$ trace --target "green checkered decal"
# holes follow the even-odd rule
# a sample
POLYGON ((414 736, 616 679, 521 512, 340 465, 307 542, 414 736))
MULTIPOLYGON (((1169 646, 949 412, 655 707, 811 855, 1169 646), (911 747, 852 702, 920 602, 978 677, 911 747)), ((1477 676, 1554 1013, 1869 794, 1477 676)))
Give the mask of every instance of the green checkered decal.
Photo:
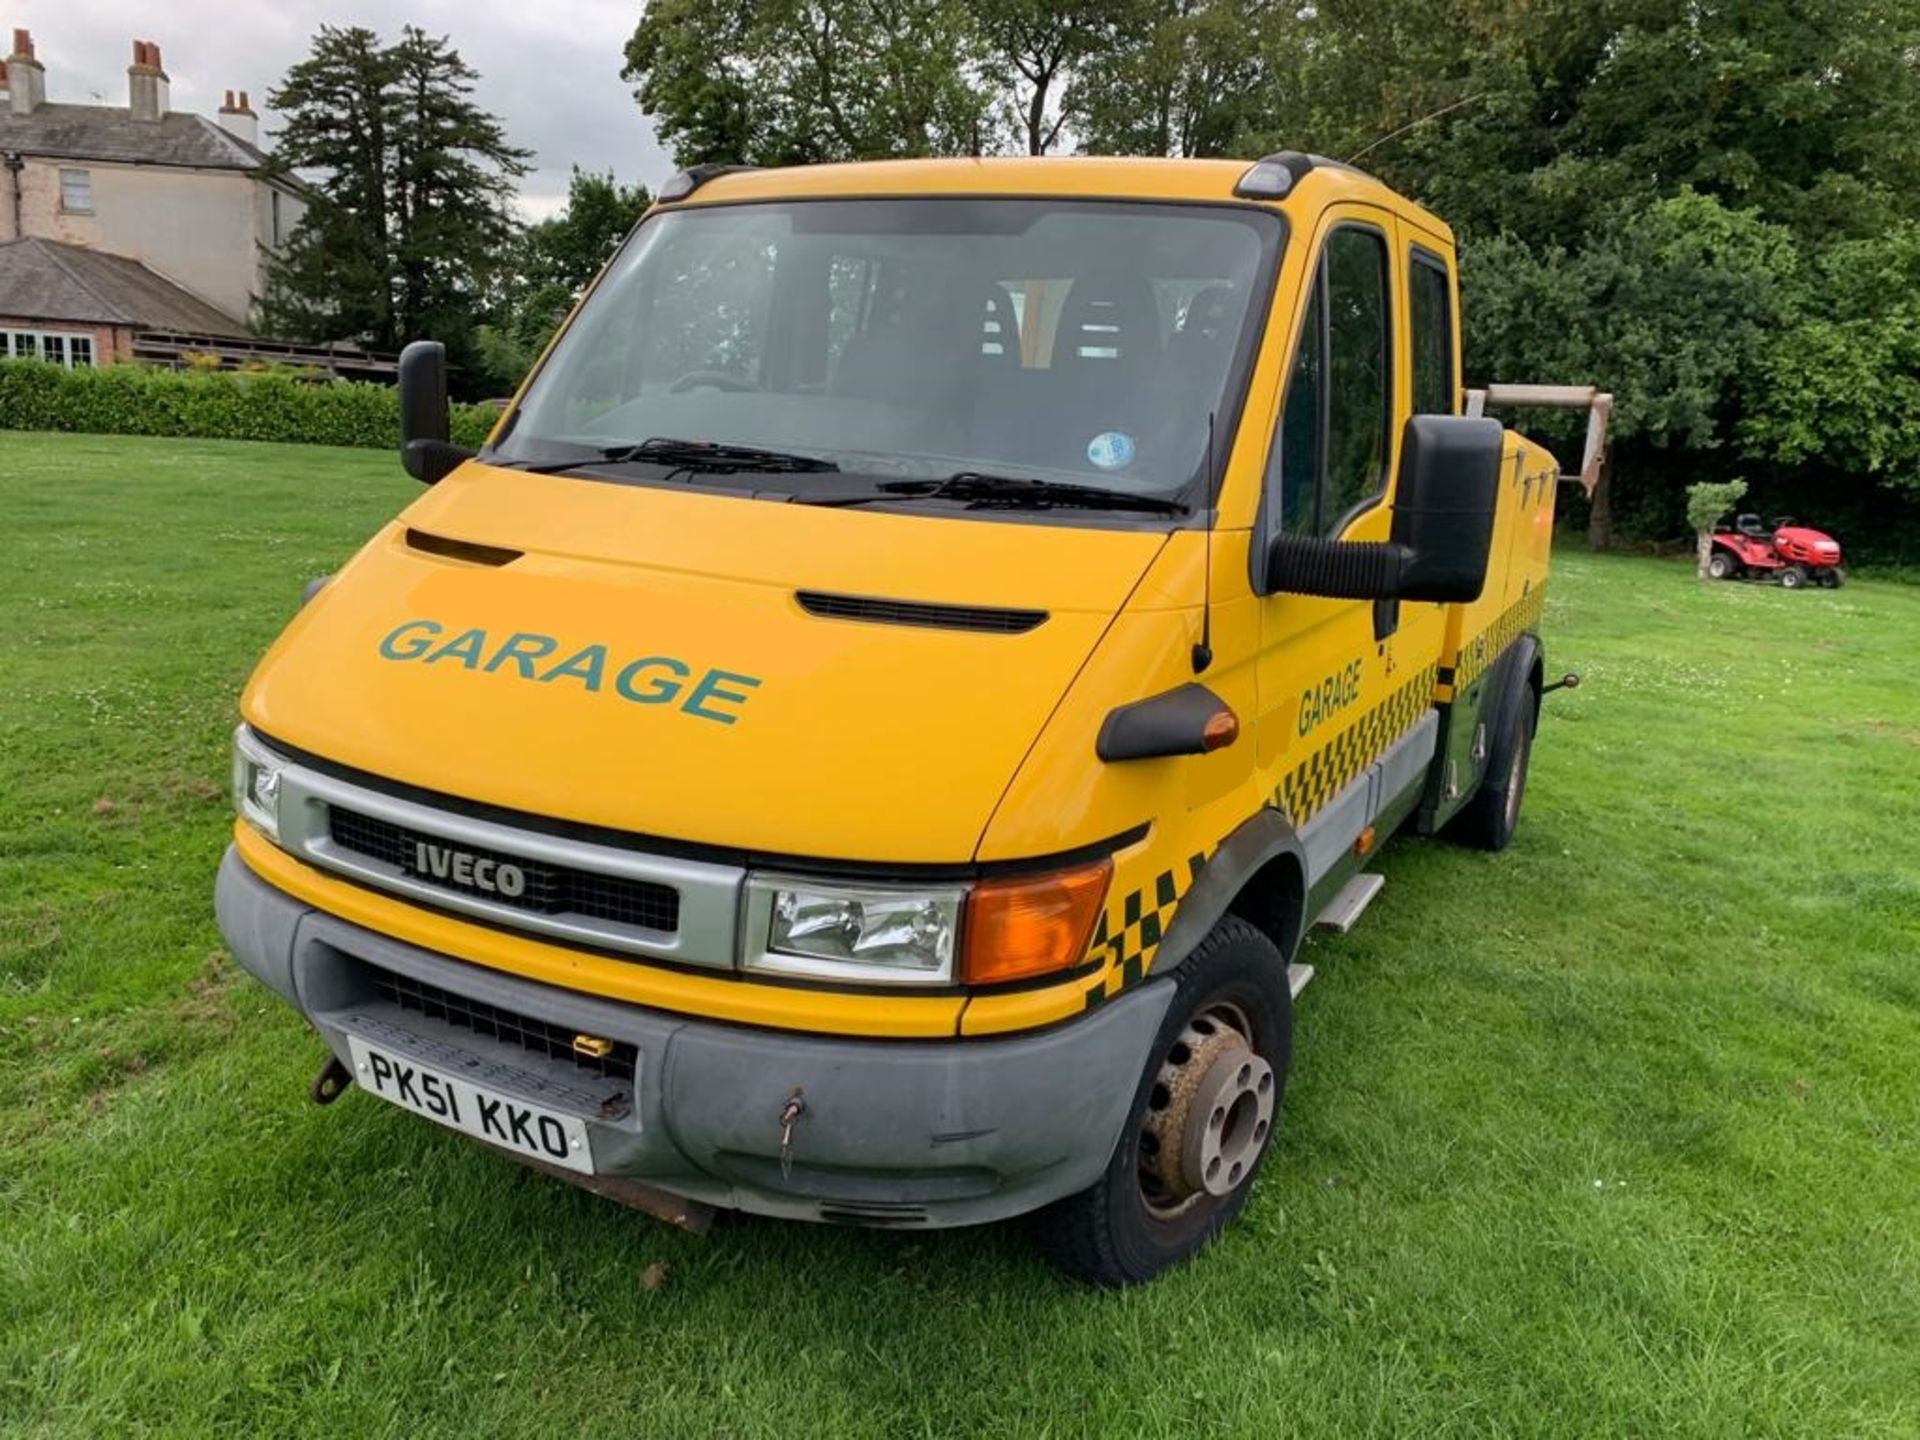
POLYGON ((1150 889, 1135 889, 1121 898, 1117 909, 1110 907, 1100 915, 1090 946, 1089 959, 1105 956, 1123 976, 1122 984, 1130 984, 1139 979, 1153 950, 1158 946, 1181 897, 1197 879, 1207 857, 1197 853, 1188 859, 1183 876, 1171 871, 1160 872, 1150 889))
MULTIPOLYGON (((1274 802, 1299 825, 1347 785, 1413 725, 1431 705, 1435 668, 1430 665, 1399 686, 1392 694, 1343 729, 1284 776, 1274 794, 1274 802)), ((1099 919, 1089 948, 1088 961, 1104 966, 1085 992, 1088 1009, 1143 978, 1184 894, 1193 887, 1209 855, 1196 852, 1178 871, 1160 871, 1151 886, 1111 898, 1099 919)))
POLYGON ((1151 888, 1134 890, 1119 898, 1116 909, 1113 896, 1100 916, 1089 949, 1088 961, 1105 961, 1111 966, 1096 978, 1087 994, 1087 1008, 1092 1008, 1113 993, 1136 982, 1145 974, 1153 953, 1168 928, 1182 896, 1191 889, 1205 863, 1207 855, 1196 853, 1188 859, 1181 873, 1166 870, 1157 875, 1151 888))
POLYGON ((1436 667, 1428 666, 1395 689, 1389 696, 1356 719, 1283 775, 1274 793, 1274 804, 1287 814, 1296 826, 1304 823, 1349 784, 1391 744, 1415 724, 1431 704, 1436 667))
POLYGON ((1543 610, 1544 587, 1533 586, 1529 581, 1520 598, 1507 607, 1486 629, 1462 644, 1452 674, 1453 694, 1460 694, 1481 677, 1507 646, 1521 634, 1538 625, 1543 610))

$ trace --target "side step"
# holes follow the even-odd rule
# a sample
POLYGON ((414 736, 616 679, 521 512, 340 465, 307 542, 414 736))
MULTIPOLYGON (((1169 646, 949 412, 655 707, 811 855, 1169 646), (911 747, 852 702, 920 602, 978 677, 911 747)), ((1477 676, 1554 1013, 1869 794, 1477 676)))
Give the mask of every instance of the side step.
POLYGON ((1288 966, 1287 976, 1291 998, 1296 999, 1315 976, 1314 966, 1294 962, 1288 966))
POLYGON ((1384 876, 1374 873, 1366 872, 1354 875, 1314 921, 1315 925, 1329 927, 1343 934, 1349 932, 1384 886, 1384 876))

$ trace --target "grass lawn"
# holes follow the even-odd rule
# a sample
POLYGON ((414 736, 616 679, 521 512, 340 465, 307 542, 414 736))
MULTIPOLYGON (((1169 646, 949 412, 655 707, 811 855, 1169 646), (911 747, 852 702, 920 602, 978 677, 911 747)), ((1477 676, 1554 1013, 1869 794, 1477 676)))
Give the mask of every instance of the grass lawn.
POLYGON ((323 1050, 294 1015, 223 960, 210 885, 227 828, 227 738, 242 680, 299 595, 415 492, 388 454, 236 444, 0 434, 0 1432, 38 1434, 647 1435, 1494 1433, 1916 1436, 1920 1423, 1920 589, 1861 581, 1838 593, 1696 585, 1687 564, 1563 555, 1548 598, 1548 659, 1588 682, 1549 700, 1519 840, 1500 858, 1403 838, 1383 858, 1388 887, 1354 935, 1312 940, 1283 1129, 1243 1220, 1203 1261, 1139 1291, 1094 1295, 1053 1276, 1008 1229, 913 1237, 738 1220, 699 1240, 537 1177, 360 1094, 322 1111, 304 1097, 323 1050))

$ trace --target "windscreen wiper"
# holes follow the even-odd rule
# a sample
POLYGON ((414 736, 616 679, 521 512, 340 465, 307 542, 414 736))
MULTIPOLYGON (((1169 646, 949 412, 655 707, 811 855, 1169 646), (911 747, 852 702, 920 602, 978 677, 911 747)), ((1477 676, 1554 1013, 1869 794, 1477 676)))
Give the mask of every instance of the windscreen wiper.
POLYGON ((939 480, 904 480, 881 482, 876 488, 886 495, 918 499, 949 499, 965 503, 971 508, 1071 508, 1139 511, 1166 514, 1187 514, 1189 506, 1166 496, 1150 495, 1093 485, 966 470, 939 480))
POLYGON ((810 455, 749 446, 657 437, 631 444, 605 448, 595 455, 562 461, 525 464, 516 467, 532 473, 553 474, 598 466, 634 463, 651 463, 668 466, 670 473, 836 473, 840 467, 832 461, 810 455))

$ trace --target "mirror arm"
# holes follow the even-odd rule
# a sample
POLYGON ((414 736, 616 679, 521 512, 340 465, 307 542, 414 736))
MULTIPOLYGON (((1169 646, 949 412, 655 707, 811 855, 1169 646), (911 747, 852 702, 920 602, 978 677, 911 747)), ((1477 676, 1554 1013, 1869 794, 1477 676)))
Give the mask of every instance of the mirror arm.
POLYGON ((1269 554, 1268 577, 1279 589, 1328 598, 1364 600, 1394 597, 1400 593, 1414 554, 1406 545, 1394 542, 1340 542, 1314 538, 1282 535, 1274 538, 1269 554))
POLYGON ((417 438, 406 441, 402 448, 403 465, 408 474, 426 484, 433 484, 476 455, 477 451, 442 440, 417 438))

